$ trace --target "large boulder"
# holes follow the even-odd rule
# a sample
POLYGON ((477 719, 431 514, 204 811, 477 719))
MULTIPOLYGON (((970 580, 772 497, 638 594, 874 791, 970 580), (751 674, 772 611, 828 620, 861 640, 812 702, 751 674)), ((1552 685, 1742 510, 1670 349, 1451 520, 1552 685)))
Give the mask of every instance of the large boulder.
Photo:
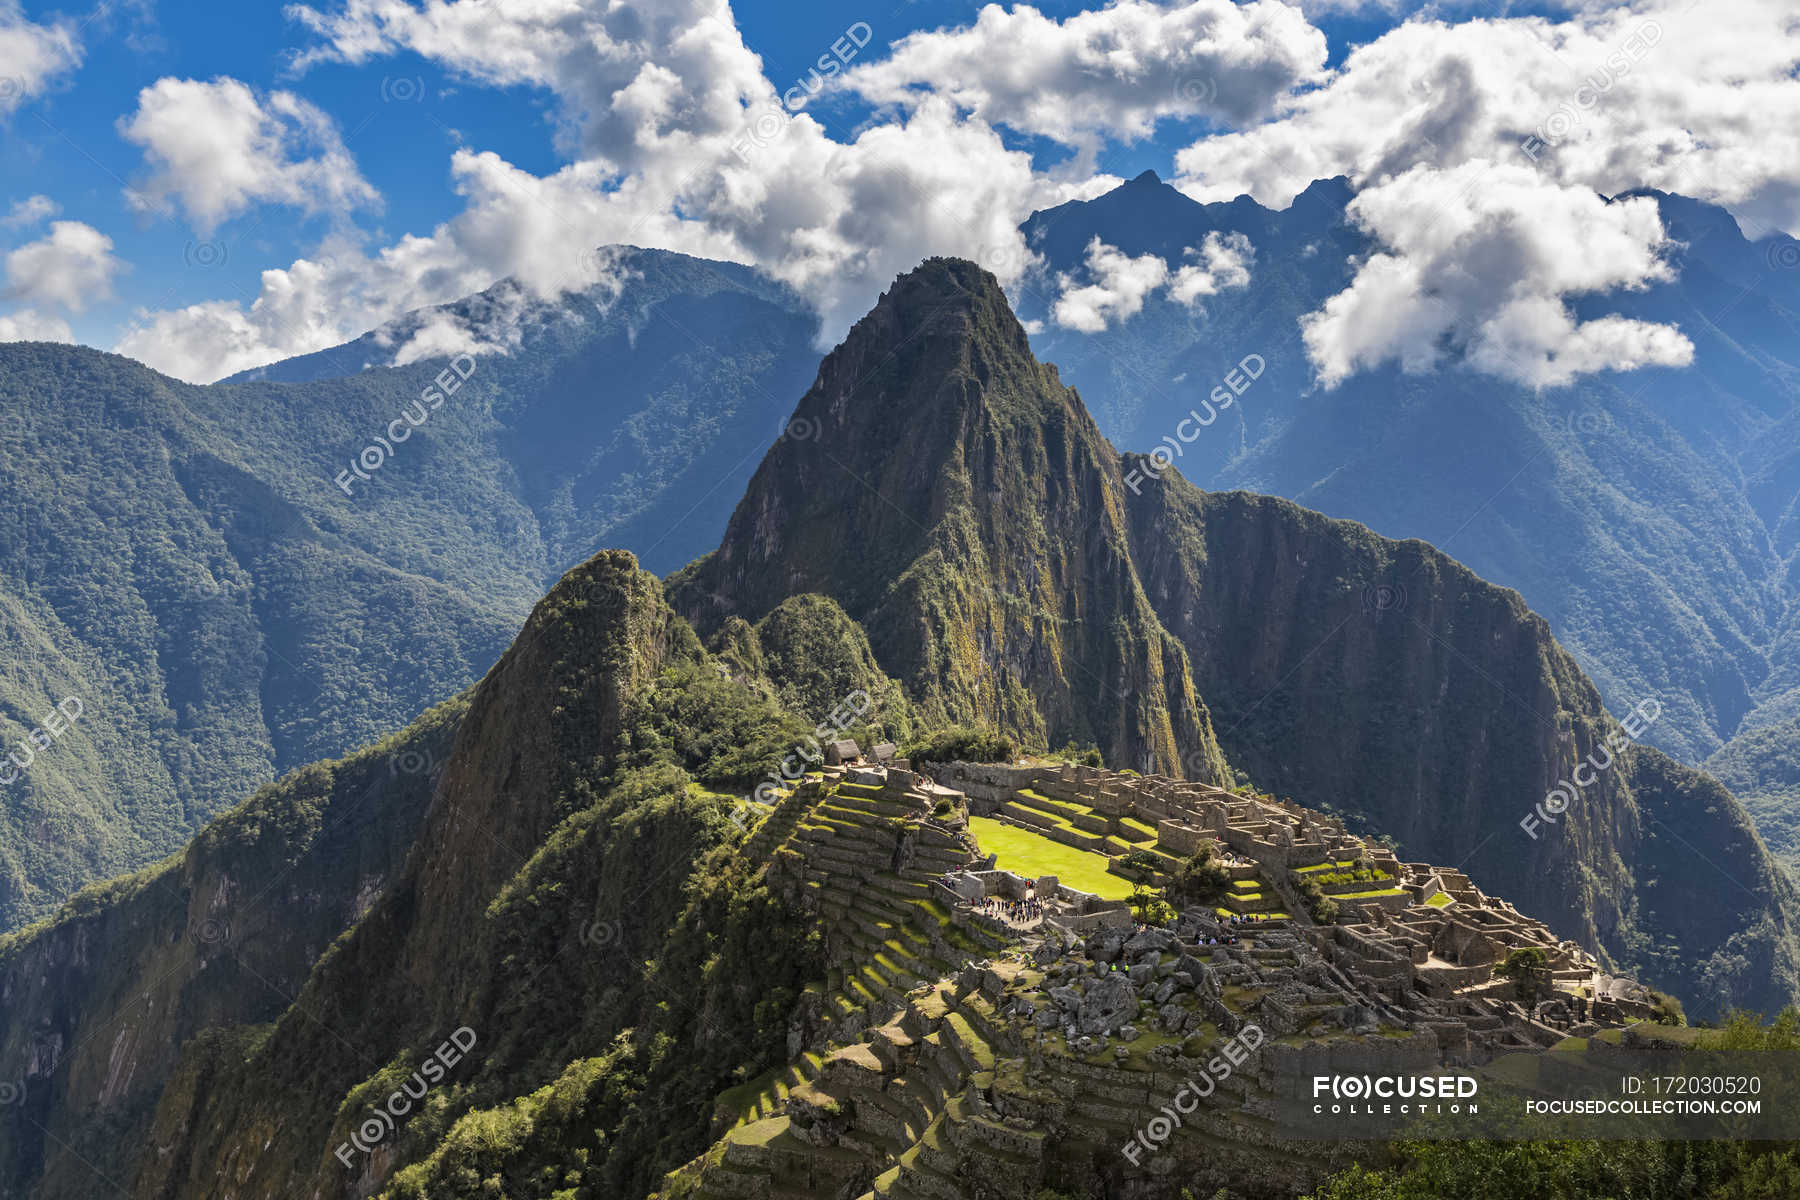
POLYGON ((1176 944, 1176 938, 1164 929, 1144 929, 1134 935, 1122 945, 1124 953, 1135 961, 1141 955, 1150 951, 1162 952, 1172 949, 1176 944))
POLYGON ((1117 961, 1125 944, 1124 936, 1117 930, 1108 929, 1098 932, 1088 940, 1088 954, 1095 962, 1110 963, 1117 961))
POLYGON ((1137 1015, 1138 998, 1137 990, 1127 977, 1113 974, 1096 982, 1082 998, 1076 1021, 1079 1031, 1086 1035, 1099 1035, 1111 1032, 1137 1015))
POLYGON ((1194 990, 1207 995, 1217 994, 1221 990, 1214 971, 1209 964, 1198 958, 1184 953, 1177 962, 1175 968, 1175 977, 1187 980, 1194 990))

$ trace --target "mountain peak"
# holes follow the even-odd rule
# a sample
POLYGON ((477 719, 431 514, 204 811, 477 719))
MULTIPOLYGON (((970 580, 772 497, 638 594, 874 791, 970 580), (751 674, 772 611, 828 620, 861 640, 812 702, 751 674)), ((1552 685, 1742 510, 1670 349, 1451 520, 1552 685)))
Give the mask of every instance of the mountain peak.
POLYGON ((1011 318, 1010 306, 996 277, 972 261, 954 257, 931 257, 922 261, 918 267, 897 277, 862 322, 896 320, 910 328, 933 319, 945 309, 970 313, 984 310, 1011 318))
POLYGON ((716 552, 670 580, 671 601, 704 630, 735 616, 755 622, 788 596, 814 592, 831 597, 865 629, 884 671, 906 683, 935 721, 993 726, 1040 746, 1090 742, 1137 769, 1222 778, 1222 760, 1183 653, 1161 628, 1128 564, 1118 456, 1054 368, 1037 361, 994 276, 962 259, 931 259, 899 279, 831 354, 753 479, 716 552))
POLYGON ((796 409, 793 424, 844 435, 850 421, 882 423, 884 414, 864 411, 875 396, 902 385, 915 394, 916 407, 906 415, 915 423, 942 404, 955 408, 1041 396, 1064 392, 1054 369, 1038 363, 997 279, 977 264, 960 258, 932 257, 898 278, 821 364, 818 381, 796 409), (990 386, 1003 379, 1015 380, 1016 386, 990 386))
POLYGON ((1155 169, 1146 169, 1131 180, 1126 186, 1159 186, 1162 182, 1155 169))

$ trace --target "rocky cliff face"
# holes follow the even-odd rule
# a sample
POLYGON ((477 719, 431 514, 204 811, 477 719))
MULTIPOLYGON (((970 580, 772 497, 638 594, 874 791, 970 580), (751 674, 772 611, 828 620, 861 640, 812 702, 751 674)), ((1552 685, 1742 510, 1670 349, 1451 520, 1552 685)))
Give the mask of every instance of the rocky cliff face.
POLYGON ((794 591, 824 591, 865 624, 882 665, 955 718, 1001 725, 1043 745, 1091 729, 1111 761, 1207 779, 1218 773, 1216 745, 1261 787, 1335 808, 1398 840, 1404 853, 1452 865, 1706 1013, 1738 1004, 1779 1008, 1800 984, 1793 927, 1800 904, 1728 792, 1671 821, 1668 763, 1628 744, 1589 680, 1515 591, 1491 585, 1421 541, 1395 542, 1271 497, 1199 492, 1165 461, 1114 452, 1052 368, 1038 364, 991 277, 969 264, 935 259, 900 280, 827 362, 736 512, 718 551, 671 581, 672 600, 704 627, 729 613, 755 617, 794 591), (1593 756, 1610 762, 1561 814, 1529 833, 1519 823, 1593 756), (1687 859, 1668 857, 1674 829, 1693 822, 1687 859), (1206 727, 1183 720, 1189 694, 1206 727), (1723 855, 1735 864, 1722 876, 1706 861, 1723 855))
MULTIPOLYGON (((244 1197, 304 1194, 306 1176, 343 1179, 346 1171, 331 1155, 349 1133, 334 1116, 340 1100, 377 1069, 417 1043, 430 1048, 520 987, 505 961, 511 948, 492 941, 489 911, 510 881, 529 871, 553 829, 579 806, 596 762, 618 752, 624 705, 666 661, 674 628, 655 579, 639 570, 630 554, 610 551, 570 575, 535 612, 518 640, 474 693, 405 871, 364 920, 321 961, 295 1003, 248 1059, 218 1066, 193 1123, 179 1092, 166 1096, 157 1129, 181 1150, 145 1162, 146 1194, 188 1195, 223 1177, 244 1197), (267 1131, 276 1144, 253 1152, 245 1130, 267 1131)), ((506 1036, 521 1055, 532 1030, 475 1022, 489 1043, 506 1036)), ((363 1173, 380 1170, 382 1158, 359 1155, 363 1173)), ((569 929, 562 935, 579 949, 583 929, 569 929)))
MULTIPOLYGON (((1737 1005, 1777 1009, 1796 992, 1795 891, 1753 832, 1745 812, 1722 786, 1639 744, 1605 712, 1595 688, 1516 593, 1487 583, 1421 541, 1395 542, 1279 499, 1239 493, 1201 493, 1172 471, 1158 475, 1149 459, 1127 456, 1146 481, 1128 505, 1133 557, 1157 613, 1187 649, 1231 762, 1266 788, 1357 817, 1367 828, 1398 839, 1403 857, 1454 864, 1491 890, 1707 1013, 1737 1005)), ((1632 722, 1640 739, 1654 722, 1632 722)))
POLYGON ((1113 761, 1147 771, 1182 771, 1207 780, 1223 773, 1210 723, 1181 648, 1162 630, 1130 568, 1117 458, 1054 368, 1037 362, 993 277, 966 261, 931 260, 896 284, 829 356, 735 512, 718 551, 670 581, 672 602, 705 630, 734 615, 756 620, 789 595, 814 591, 833 597, 864 627, 881 662, 939 719, 993 724, 1043 746, 1093 742, 1113 761))
POLYGON ((282 1014, 332 940, 363 917, 383 889, 400 873, 466 705, 458 699, 430 711, 401 734, 339 763, 314 764, 272 785, 212 823, 180 857, 131 877, 89 889, 71 900, 55 919, 15 934, 0 946, 0 1061, 7 1104, 0 1107, 0 1176, 9 1195, 25 1180, 35 1181, 34 1197, 86 1197, 104 1189, 96 1180, 129 1180, 158 1102, 191 1041, 211 1030, 249 1030, 282 1014))
MULTIPOLYGON (((1592 687, 1515 594, 1489 585, 1421 542, 1396 543, 1276 500, 1201 493, 1144 459, 1115 455, 1050 369, 1034 363, 992 280, 967 263, 932 262, 902 281, 832 357, 756 478, 719 551, 670 582, 668 594, 718 637, 711 654, 630 554, 608 551, 571 573, 539 604, 518 640, 467 699, 363 757, 302 773, 214 825, 179 864, 86 895, 59 918, 0 947, 0 1079, 23 1079, 23 1103, 0 1107, 0 1185, 30 1197, 92 1195, 94 1170, 140 1198, 646 1195, 664 1172, 703 1150, 720 1093, 751 1094, 793 1055, 796 1018, 852 993, 808 911, 767 879, 843 862, 844 815, 802 829, 799 811, 778 806, 747 840, 734 801, 809 735, 823 702, 854 686, 887 696, 897 675, 925 716, 1001 723, 1045 741, 1093 739, 1122 762, 1214 779, 1230 759, 1262 786, 1355 819, 1412 855, 1463 868, 1479 883, 1706 1011, 1733 1002, 1773 1008, 1794 994, 1794 896, 1727 790, 1653 752, 1620 747, 1591 777, 1581 769, 1620 742, 1592 687), (474 1047, 393 1127, 344 1158, 371 1112, 463 1028, 474 1047), (1532 839, 1518 823, 1565 780, 1584 781, 1532 839)), ((953 940, 930 913, 908 944, 873 911, 852 926, 876 960, 929 959, 953 940)))

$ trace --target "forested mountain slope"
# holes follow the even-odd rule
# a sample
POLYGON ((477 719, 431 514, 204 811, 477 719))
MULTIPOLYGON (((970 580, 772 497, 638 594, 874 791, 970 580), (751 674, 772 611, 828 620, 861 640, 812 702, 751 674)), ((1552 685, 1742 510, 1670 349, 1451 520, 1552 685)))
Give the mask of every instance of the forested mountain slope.
POLYGON ((813 367, 810 319, 792 296, 745 269, 650 251, 620 256, 621 290, 578 293, 553 306, 530 303, 510 282, 443 311, 417 315, 346 350, 340 361, 388 362, 418 327, 454 322, 507 342, 504 350, 314 378, 190 387, 111 354, 52 344, 0 345, 0 485, 16 502, 0 513, 0 625, 9 648, 0 664, 0 739, 17 745, 68 697, 84 714, 0 787, 0 929, 42 914, 88 880, 133 869, 177 849, 207 817, 277 774, 368 742, 463 688, 495 661, 544 587, 605 540, 632 546, 667 568, 686 561, 714 540, 760 445, 772 438, 813 367))

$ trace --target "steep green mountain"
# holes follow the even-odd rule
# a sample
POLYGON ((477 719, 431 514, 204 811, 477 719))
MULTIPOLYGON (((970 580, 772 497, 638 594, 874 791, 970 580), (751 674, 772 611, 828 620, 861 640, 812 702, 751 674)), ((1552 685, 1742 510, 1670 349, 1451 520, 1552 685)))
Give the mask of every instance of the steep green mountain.
MULTIPOLYGON (((954 1079, 912 1162, 942 1172, 950 1136, 991 1139, 979 1162, 1012 1162, 1008 1126, 972 1106, 995 1087, 1030 1096, 992 1055, 998 1011, 979 994, 1020 981, 1020 965, 990 962, 1006 943, 942 908, 929 878, 968 854, 924 795, 819 775, 754 813, 738 798, 819 731, 823 703, 862 691, 875 700, 854 732, 868 742, 946 716, 1097 739, 1202 777, 1241 767, 1260 783, 1394 831, 1405 854, 1457 862, 1486 887, 1517 880, 1517 903, 1706 1012, 1739 1001, 1770 1009, 1795 995, 1793 895, 1728 791, 1652 750, 1625 750, 1536 841, 1517 822, 1546 789, 1620 732, 1579 670, 1522 601, 1418 542, 1396 543, 1277 499, 1200 493, 1171 472, 1132 492, 1145 460, 1109 451, 1075 396, 1034 363, 993 279, 969 264, 935 259, 900 281, 822 370, 786 438, 753 479, 720 549, 664 587, 626 552, 605 551, 559 580, 481 683, 368 753, 299 772, 215 821, 182 859, 83 894, 0 949, 0 1187, 24 1197, 259 1198, 643 1198, 700 1155, 711 1179, 773 1170, 753 1117, 777 1106, 836 1122, 820 1073, 889 1070, 878 1054, 930 1053, 954 1079), (1161 680, 1147 695, 1082 692, 1057 665, 1079 661, 1104 679, 1161 680), (872 543, 891 503, 919 521, 889 557, 872 543), (932 1031, 878 1025, 904 1010, 927 1010, 932 1031), (912 430, 904 457, 868 429, 912 430), (881 462, 913 459, 922 473, 881 476, 881 462), (703 620, 710 651, 669 600, 703 620), (928 655, 968 637, 972 653, 928 655)), ((1123 1179, 1115 1148, 1156 1103, 1123 1097, 1103 1063, 1086 1065, 1088 1138, 1061 1148, 1094 1188, 1123 1179)), ((1330 1158, 1287 1154, 1285 1168, 1236 1178, 1270 1155, 1220 1142, 1207 1153, 1245 1195, 1285 1195, 1330 1158)), ((831 1153, 798 1194, 906 1195, 831 1153)), ((950 1165, 981 1195, 1035 1177, 950 1165)), ((1149 1200, 1174 1200, 1180 1179, 1129 1177, 1149 1200)))
POLYGON ((728 614, 754 618, 792 590, 825 593, 866 626, 881 666, 954 719, 988 721, 1044 745, 1096 739, 1109 760, 1217 779, 1219 750, 1260 785, 1362 818, 1420 859, 1450 863, 1650 980, 1714 1011, 1738 1002, 1776 1008, 1795 992, 1797 899, 1736 801, 1718 785, 1643 746, 1625 751, 1554 827, 1533 838, 1518 823, 1618 730, 1593 685, 1516 592, 1497 587, 1422 542, 1395 543, 1275 498, 1202 492, 1145 457, 1114 453, 1053 369, 1037 364, 992 277, 966 263, 935 259, 899 281, 826 362, 785 436, 757 471, 718 551, 670 580, 671 600, 704 631, 728 614), (1205 727, 1173 721, 1173 747, 1158 737, 1187 694, 1209 714, 1205 727), (1146 660, 1182 689, 1138 682, 1146 660))
POLYGON ((1270 496, 1200 492, 1171 470, 1130 502, 1133 556, 1157 611, 1189 652, 1231 762, 1265 787, 1350 816, 1397 840, 1404 856, 1455 864, 1478 882, 1708 1013, 1740 1004, 1771 1011, 1787 1003, 1800 985, 1800 896, 1763 844, 1743 806, 1718 782, 1626 737, 1603 707, 1595 687, 1516 592, 1492 585, 1420 541, 1394 542, 1270 496), (1527 830, 1520 825, 1559 788, 1575 797, 1565 812, 1527 830))
MULTIPOLYGON (((1389 367, 1358 374, 1331 391, 1315 385, 1298 321, 1345 287, 1372 243, 1343 213, 1353 193, 1344 179, 1318 181, 1280 212, 1247 199, 1200 205, 1148 173, 1103 196, 1034 214, 1023 230, 1045 266, 1020 287, 1020 315, 1043 324, 1032 344, 1078 388, 1115 445, 1148 453, 1160 444, 1186 477, 1209 489, 1262 491, 1361 522, 1389 537, 1420 537, 1465 562, 1484 578, 1520 590, 1621 715, 1651 696, 1664 708, 1648 740, 1694 766, 1735 736, 1795 714, 1792 626, 1796 428, 1800 404, 1800 274, 1791 269, 1793 241, 1777 236, 1752 243, 1721 208, 1653 192, 1670 238, 1674 279, 1637 292, 1582 299, 1577 306, 1677 325, 1697 346, 1692 368, 1604 374, 1540 392, 1452 365, 1418 376, 1389 367), (1137 314, 1094 334, 1058 327, 1052 313, 1060 274, 1086 283, 1085 255, 1093 238, 1131 255, 1156 254, 1174 266, 1210 235, 1245 237, 1255 252, 1248 285, 1187 305, 1154 293, 1137 314), (1227 409, 1207 398, 1244 357, 1255 354, 1267 368, 1227 409), (1205 427, 1181 423, 1197 411, 1205 427)), ((1772 843, 1791 854, 1785 821, 1764 827, 1772 843)), ((1740 776, 1748 796, 1765 784, 1740 776)))
POLYGON ((465 687, 495 661, 544 587, 603 539, 631 546, 668 569, 710 546, 752 466, 812 371, 811 320, 793 297, 749 270, 650 251, 618 256, 621 290, 581 293, 556 306, 532 305, 510 282, 449 308, 416 315, 343 350, 333 362, 387 362, 421 329, 455 323, 507 348, 462 360, 441 401, 444 357, 332 377, 291 367, 271 372, 296 380, 189 387, 119 357, 48 343, 0 345, 0 484, 15 501, 0 516, 0 739, 27 769, 0 771, 0 928, 17 927, 93 879, 132 870, 176 850, 208 817, 277 774, 368 742, 465 687), (28 738, 66 697, 82 715, 48 746, 32 751, 28 738), (347 474, 368 447, 378 469, 347 474))
POLYGON ((343 760, 306 766, 213 820, 182 854, 134 875, 89 888, 67 902, 56 917, 0 941, 0 1054, 9 1104, 0 1114, 0 1179, 9 1195, 31 1180, 41 1195, 92 1196, 102 1179, 125 1182, 165 1086, 184 1058, 239 1044, 290 1008, 322 953, 359 920, 402 870, 468 704, 465 696, 428 711, 403 732, 343 760))
MULTIPOLYGON (((4 1113, 15 1180, 38 1176, 33 1195, 90 1195, 96 1169, 139 1195, 210 1195, 227 1178, 235 1195, 294 1195, 353 1182, 332 1151, 361 1118, 359 1097, 407 1061, 413 1043, 436 1045, 461 1024, 480 1031, 480 1069, 441 1092, 433 1114, 406 1130, 414 1153, 472 1103, 502 1101, 558 1079, 602 1108, 622 1147, 604 1169, 641 1192, 650 1182, 648 1154, 664 1140, 691 1137, 710 1097, 746 1054, 774 1052, 813 956, 806 930, 787 925, 724 852, 739 832, 732 798, 700 785, 744 790, 809 733, 754 686, 720 672, 628 554, 608 552, 567 577, 540 606, 514 646, 468 699, 437 722, 455 734, 404 868, 373 881, 387 886, 369 906, 368 883, 300 856, 287 889, 309 887, 338 905, 355 895, 368 910, 336 943, 281 934, 288 953, 312 952, 311 978, 256 979, 234 939, 262 905, 238 887, 210 887, 202 900, 207 921, 233 930, 218 981, 257 1003, 219 1011, 214 1032, 187 1040, 140 1015, 135 994, 145 976, 183 978, 194 949, 155 928, 143 931, 144 949, 108 946, 117 992, 95 987, 95 1009, 122 992, 116 1008, 68 1054, 38 1041, 20 1113, 4 1113), (126 1082, 96 1090, 82 1055, 126 1082), (142 1042, 158 1051, 119 1065, 118 1046, 142 1042), (173 962, 140 963, 140 954, 169 941, 173 962), (663 1031, 646 1040, 620 1036, 632 1027, 663 1031)), ((123 919, 114 891, 163 901, 151 881, 82 897, 49 928, 17 936, 5 954, 15 991, 45 957, 123 919)), ((301 777, 285 783, 218 826, 295 823, 301 777)), ((820 680, 830 691, 883 685, 853 664, 868 651, 852 642, 813 647, 851 665, 820 680)), ((242 839, 208 831, 215 872, 232 878, 261 862, 238 847, 242 839)), ((370 759, 434 753, 399 743, 370 759)), ((393 802, 382 782, 361 804, 393 802)), ((34 997, 49 1004, 59 989, 37 984, 34 997)), ((391 847, 386 831, 369 831, 368 842, 391 847)), ((385 1154, 359 1170, 391 1169, 385 1154)))
POLYGON ((829 356, 732 517, 719 550, 671 582, 674 601, 706 630, 729 616, 757 620, 794 592, 830 594, 865 629, 880 660, 939 721, 992 723, 1034 744, 1097 743, 1107 758, 1148 771, 1189 769, 1201 779, 1224 775, 1209 720, 1180 647, 1162 631, 1128 563, 1116 456, 1053 367, 1038 363, 992 277, 966 261, 934 260, 902 278, 829 356))

